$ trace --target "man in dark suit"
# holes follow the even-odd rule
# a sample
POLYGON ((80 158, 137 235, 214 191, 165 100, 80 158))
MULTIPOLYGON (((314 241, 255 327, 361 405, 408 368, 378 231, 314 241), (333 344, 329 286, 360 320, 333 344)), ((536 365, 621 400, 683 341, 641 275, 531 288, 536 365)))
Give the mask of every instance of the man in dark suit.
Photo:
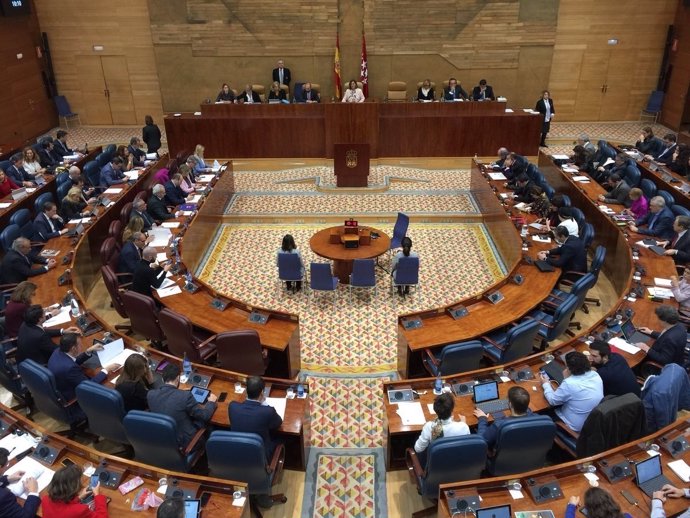
POLYGON ((664 147, 659 152, 654 155, 646 155, 645 158, 649 160, 654 160, 658 163, 667 165, 673 162, 673 155, 677 148, 676 135, 672 133, 667 133, 663 138, 664 147))
POLYGON ((17 153, 10 158, 11 165, 7 169, 5 172, 8 177, 18 186, 29 187, 35 186, 32 176, 27 173, 23 166, 23 157, 21 153, 17 153))
POLYGON ((67 146, 66 140, 68 133, 63 130, 58 130, 56 134, 56 138, 53 144, 54 153, 62 157, 69 155, 73 155, 74 151, 67 146))
POLYGON ((486 79, 481 79, 478 86, 473 87, 472 98, 476 101, 495 100, 495 97, 492 86, 488 85, 486 79))
POLYGON ((178 217, 179 213, 170 213, 164 200, 165 194, 165 187, 160 184, 155 184, 152 189, 152 193, 148 200, 147 207, 147 211, 153 220, 160 221, 164 221, 178 217))
MULTIPOLYGON (((33 476, 26 476, 22 482, 24 491, 28 494, 23 507, 17 502, 17 497, 6 487, 23 479, 25 473, 18 471, 9 476, 0 476, 0 515, 4 518, 35 518, 38 508, 40 507, 41 501, 38 491, 38 484, 36 480, 33 476)), ((0 448, 0 468, 4 468, 8 461, 10 452, 4 448, 0 448)))
POLYGON ((547 261, 550 265, 561 268, 563 273, 570 271, 579 272, 587 272, 587 257, 583 242, 577 237, 570 235, 566 227, 559 225, 554 232, 555 241, 559 246, 549 251, 542 251, 538 253, 538 259, 547 261))
POLYGON ((320 103, 320 97, 318 93, 312 89, 312 83, 308 82, 304 84, 301 97, 303 102, 310 103, 320 103))
POLYGON ((177 206, 185 203, 186 201, 185 192, 179 187, 182 180, 182 176, 176 172, 164 186, 165 188, 165 196, 164 200, 166 205, 177 206))
POLYGON ((612 352, 608 343, 601 340, 594 340, 589 344, 590 360, 602 380, 604 389, 604 395, 623 395, 629 393, 633 393, 639 397, 641 392, 641 388, 634 373, 623 356, 617 353, 612 352))
POLYGON ((116 155, 112 160, 101 169, 100 178, 100 182, 102 186, 109 186, 125 183, 129 180, 122 171, 123 167, 123 162, 121 158, 116 155))
POLYGON ((59 164, 60 158, 58 154, 54 152, 54 145, 51 137, 46 137, 40 141, 40 148, 38 154, 40 165, 52 173, 59 164))
POLYGON ((454 77, 450 77, 448 87, 444 88, 444 101, 467 100, 467 93, 461 86, 454 77))
POLYGON ((141 198, 136 198, 133 203, 132 210, 130 214, 130 220, 132 216, 137 216, 141 218, 144 222, 143 232, 148 232, 152 227, 155 223, 153 219, 146 210, 146 202, 141 198))
POLYGON ((647 235, 664 239, 671 239, 674 235, 673 227, 674 217, 673 213, 666 205, 664 198, 660 196, 654 196, 649 203, 649 212, 644 216, 633 223, 629 221, 629 229, 640 234, 647 235))
POLYGON ((631 202, 628 196, 631 188, 621 177, 621 176, 616 173, 609 176, 606 181, 610 190, 606 195, 599 195, 599 201, 609 204, 629 206, 631 202))
POLYGON ((290 85, 291 77, 290 69, 284 67, 284 62, 281 58, 277 63, 277 68, 273 69, 272 76, 272 80, 288 86, 290 85))
POLYGON ((482 436, 486 441, 490 449, 494 448, 498 437, 499 431, 504 425, 511 422, 515 419, 526 416, 532 415, 532 411, 529 409, 530 395, 524 388, 515 386, 508 390, 508 397, 509 415, 504 418, 497 418, 489 425, 487 414, 478 408, 475 408, 474 413, 478 420, 477 434, 482 436))
POLYGON ((156 512, 156 518, 185 518, 185 504, 183 499, 178 497, 165 499, 156 512))
POLYGON ((180 368, 174 364, 168 364, 161 373, 164 385, 157 389, 150 390, 147 395, 147 399, 150 411, 170 416, 177 423, 178 443, 181 448, 186 448, 190 441, 199 429, 203 427, 211 418, 217 407, 216 401, 217 397, 213 394, 209 395, 208 401, 203 405, 199 405, 190 391, 178 389, 180 381, 180 368))
POLYGON ((686 216, 677 216, 674 221, 673 225, 674 235, 672 239, 665 243, 666 248, 665 255, 672 256, 675 264, 685 264, 690 262, 690 234, 687 229, 690 229, 690 217, 686 216))
MULTIPOLYGON (((233 401, 229 404, 228 413, 232 432, 254 433, 262 437, 267 458, 270 462, 277 443, 270 435, 282 425, 282 419, 273 407, 264 404, 266 398, 264 394, 265 383, 260 376, 249 376, 247 380, 247 396, 244 402, 233 401)), ((274 504, 269 495, 259 494, 256 502, 262 507, 270 507, 274 504)))
POLYGON ((2 284, 15 284, 26 280, 31 277, 45 273, 56 266, 56 261, 31 254, 31 245, 29 240, 23 237, 19 237, 13 242, 12 247, 3 258, 0 271, 0 280, 2 284), (40 268, 33 268, 32 264, 40 264, 40 268))
POLYGON ((171 269, 172 264, 168 263, 162 267, 156 263, 156 249, 151 247, 145 247, 142 252, 142 259, 138 261, 133 273, 133 279, 131 289, 134 291, 153 298, 152 288, 157 288, 161 286, 165 279, 165 273, 171 269))
POLYGON ((20 327, 17 339, 17 346, 16 359, 18 363, 26 359, 31 359, 43 365, 47 363, 55 348, 52 338, 60 336, 66 333, 80 333, 78 327, 69 327, 64 329, 54 328, 43 328, 42 324, 45 320, 45 316, 43 308, 39 305, 32 305, 25 311, 24 321, 20 327))
POLYGON ((537 102, 534 110, 538 112, 542 115, 543 119, 541 135, 540 146, 544 147, 548 147, 545 142, 545 139, 550 130, 550 123, 555 113, 554 105, 549 92, 550 91, 544 90, 541 97, 537 102))
POLYGON ((82 345, 80 335, 73 333, 66 333, 61 337, 59 346, 54 350, 48 361, 47 367, 54 375, 56 386, 65 401, 70 401, 75 398, 75 388, 83 381, 90 380, 96 383, 101 383, 107 378, 108 373, 116 371, 120 366, 115 364, 103 366, 100 372, 93 377, 88 377, 80 366, 92 357, 93 352, 104 349, 102 345, 96 343, 81 353, 82 345))
MULTIPOLYGON (((142 251, 146 245, 147 238, 143 232, 135 232, 130 240, 124 243, 120 252, 117 269, 118 273, 125 273, 133 275, 142 257, 142 251)), ((122 278, 122 282, 129 282, 132 277, 122 278)))
POLYGON ((51 239, 63 235, 69 230, 64 227, 64 220, 58 215, 56 203, 50 202, 46 202, 43 206, 43 211, 37 215, 33 222, 34 228, 34 241, 46 242, 51 239))
POLYGON ((653 131, 651 127, 644 127, 640 136, 640 140, 636 142, 635 146, 642 154, 654 156, 662 152, 665 144, 659 138, 654 136, 653 131))
POLYGON ((132 154, 134 158, 134 167, 140 167, 144 166, 145 159, 146 153, 141 147, 142 144, 140 139, 135 136, 130 139, 130 143, 128 147, 128 152, 132 154))
POLYGON ((660 305, 655 310, 655 314, 662 324, 662 331, 658 332, 646 327, 641 327, 637 329, 641 332, 649 335, 656 340, 651 347, 643 343, 637 343, 636 345, 645 352, 648 359, 664 366, 670 363, 674 363, 683 366, 685 359, 685 348, 687 337, 687 331, 685 325, 679 322, 679 315, 677 310, 673 307, 669 305, 660 305))
POLYGON ((516 186, 513 194, 513 198, 516 203, 524 203, 529 204, 535 201, 541 194, 541 190, 526 174, 522 173, 516 179, 516 186))
POLYGON ((257 104, 261 103, 261 99, 258 93, 254 92, 251 84, 246 84, 244 91, 237 96, 238 103, 243 104, 257 104))

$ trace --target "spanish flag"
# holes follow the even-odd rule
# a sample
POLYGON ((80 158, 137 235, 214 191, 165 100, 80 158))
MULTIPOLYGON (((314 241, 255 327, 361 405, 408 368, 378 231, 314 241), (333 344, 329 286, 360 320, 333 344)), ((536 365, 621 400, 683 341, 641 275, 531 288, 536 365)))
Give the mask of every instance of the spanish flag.
POLYGON ((334 59, 334 77, 335 97, 338 102, 341 98, 342 94, 341 89, 340 62, 339 41, 339 36, 337 33, 336 39, 336 43, 334 59))

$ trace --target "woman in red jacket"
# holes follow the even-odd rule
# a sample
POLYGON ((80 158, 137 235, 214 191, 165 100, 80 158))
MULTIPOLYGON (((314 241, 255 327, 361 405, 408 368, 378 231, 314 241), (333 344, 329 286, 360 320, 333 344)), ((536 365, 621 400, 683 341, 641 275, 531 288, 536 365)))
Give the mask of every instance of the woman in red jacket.
POLYGON ((81 471, 76 465, 71 465, 56 471, 48 488, 48 495, 42 497, 42 512, 43 518, 108 518, 108 514, 106 497, 100 494, 100 483, 91 489, 82 487, 81 481, 82 475, 81 471), (94 496, 94 511, 90 509, 88 505, 81 503, 80 500, 88 495, 91 490, 94 496))
POLYGON ((10 178, 6 176, 5 172, 0 168, 0 198, 4 197, 10 194, 12 190, 19 188, 10 178))

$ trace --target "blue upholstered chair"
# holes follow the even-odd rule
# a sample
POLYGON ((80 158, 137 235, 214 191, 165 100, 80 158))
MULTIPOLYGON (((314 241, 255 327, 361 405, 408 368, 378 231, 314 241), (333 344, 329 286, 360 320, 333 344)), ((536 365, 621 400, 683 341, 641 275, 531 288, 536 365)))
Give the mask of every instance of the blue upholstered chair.
POLYGON ((480 361, 483 356, 483 348, 481 343, 477 340, 473 340, 444 346, 440 353, 435 354, 429 349, 424 349, 424 355, 423 362, 425 367, 430 374, 435 377, 440 376, 446 376, 474 370, 479 368, 480 361))
POLYGON ((670 209, 674 203, 674 198, 668 191, 662 190, 657 190, 656 195, 657 196, 661 196, 664 200, 666 204, 670 209))
MULTIPOLYGON (((213 431, 206 444, 206 450, 211 477, 245 482, 248 486, 252 508, 256 513, 255 495, 270 495, 272 487, 280 481, 284 467, 285 447, 281 443, 275 450, 271 459, 267 461, 263 440, 258 434, 226 431, 213 431)), ((288 500, 282 493, 269 496, 273 501, 283 503, 288 500)))
POLYGON ((549 310, 554 312, 550 315, 543 307, 530 313, 527 318, 536 320, 541 324, 538 333, 542 340, 542 348, 545 348, 549 342, 559 337, 568 330, 569 324, 573 314, 577 308, 578 301, 578 297, 574 295, 568 295, 564 301, 554 310, 550 307, 549 310))
POLYGON ((685 207, 682 206, 677 204, 675 204, 670 207, 675 216, 690 216, 690 210, 685 207))
POLYGON ((419 284, 419 258, 414 256, 403 257, 398 258, 398 260, 396 268, 391 277, 391 292, 393 292, 394 288, 401 287, 406 288, 411 287, 417 288, 419 284))
POLYGON ((588 250, 591 245, 593 240, 595 236, 595 231, 593 225, 590 223, 586 222, 579 230, 580 238, 584 245, 585 250, 588 250))
POLYGON ((645 197, 648 201, 656 195, 657 188, 653 181, 647 178, 643 178, 640 183, 640 187, 645 197))
POLYGON ((639 169, 635 163, 629 163, 626 167, 623 176, 623 178, 630 187, 638 187, 640 183, 641 177, 641 173, 639 169))
POLYGON ((312 295, 312 299, 315 292, 319 291, 324 292, 332 292, 333 296, 333 303, 335 308, 335 304, 337 296, 338 278, 332 275, 330 263, 320 263, 312 262, 310 266, 310 286, 312 295))
POLYGON ((500 476, 530 471, 544 467, 547 453, 552 447, 556 434, 557 428, 554 422, 549 416, 533 415, 510 420, 499 428, 493 453, 489 458, 487 464, 487 471, 493 476, 500 476))
POLYGON ((36 199, 34 205, 34 214, 38 214, 43 211, 44 204, 48 202, 54 202, 53 194, 49 192, 39 195, 36 199))
POLYGON ((535 320, 525 320, 503 331, 496 332, 480 338, 481 343, 485 354, 494 364, 504 364, 526 356, 532 353, 535 339, 539 329, 539 322, 535 320))
POLYGON ((86 178, 86 181, 93 187, 100 186, 100 171, 101 167, 97 161, 90 161, 85 164, 83 169, 83 173, 86 178))
POLYGON ((136 461, 172 471, 188 472, 205 451, 199 444, 206 430, 205 428, 199 429, 184 450, 178 446, 177 435, 177 427, 175 421, 167 415, 136 410, 132 410, 122 419, 128 441, 133 447, 136 461))
POLYGON ((394 227, 389 248, 389 252, 396 249, 401 248, 402 244, 401 245, 402 240, 406 235, 409 225, 409 217, 403 213, 398 213, 396 221, 394 227))
POLYGON ((279 253, 277 261, 278 265, 278 278, 280 284, 291 282, 291 283, 302 282, 304 278, 304 272, 300 256, 296 253, 279 253))
POLYGON ((371 290, 376 294, 376 288, 375 263, 374 259, 355 259, 353 262, 353 269, 350 278, 350 283, 348 286, 350 294, 350 299, 352 302, 352 292, 355 288, 359 289, 361 288, 371 290))
POLYGON ((0 232, 0 246, 2 246, 3 251, 6 252, 11 249, 11 247, 15 239, 21 236, 20 227, 15 224, 11 224, 6 227, 0 232))
POLYGON ((32 220, 31 213, 29 209, 25 208, 21 208, 13 213, 9 220, 10 224, 15 224, 21 227, 32 220))
POLYGON ((80 117, 78 113, 74 113, 71 109, 70 105, 65 96, 61 95, 56 95, 54 98, 55 105, 60 119, 63 119, 65 126, 69 128, 69 121, 75 119, 77 120, 79 125, 81 125, 80 117))
POLYGON ((65 171, 61 171, 56 177, 56 185, 58 186, 62 185, 66 183, 72 183, 70 182, 69 182, 70 176, 69 178, 69 173, 66 169, 65 171))
POLYGON ((585 218, 584 214, 581 209, 580 209, 576 207, 572 207, 570 208, 572 215, 573 219, 577 222, 579 231, 580 231, 581 233, 585 223, 585 218))
POLYGON ((123 420, 126 414, 124 403, 122 396, 117 390, 106 387, 92 381, 87 380, 79 384, 75 390, 77 402, 87 417, 90 431, 98 436, 120 444, 129 444, 123 424, 123 420))

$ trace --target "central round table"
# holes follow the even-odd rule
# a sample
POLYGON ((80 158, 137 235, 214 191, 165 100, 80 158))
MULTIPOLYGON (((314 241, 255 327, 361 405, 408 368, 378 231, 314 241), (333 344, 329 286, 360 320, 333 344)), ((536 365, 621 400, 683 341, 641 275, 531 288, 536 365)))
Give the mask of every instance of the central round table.
POLYGON ((375 258, 383 254, 389 249, 391 240, 385 233, 375 228, 363 226, 358 227, 358 232, 360 244, 358 248, 346 248, 339 238, 345 233, 345 226, 328 227, 319 231, 310 238, 310 248, 316 255, 333 261, 334 274, 342 284, 349 284, 349 278, 352 271, 354 259, 366 259, 375 258), (370 237, 372 232, 376 233, 380 236, 375 239, 370 237))

